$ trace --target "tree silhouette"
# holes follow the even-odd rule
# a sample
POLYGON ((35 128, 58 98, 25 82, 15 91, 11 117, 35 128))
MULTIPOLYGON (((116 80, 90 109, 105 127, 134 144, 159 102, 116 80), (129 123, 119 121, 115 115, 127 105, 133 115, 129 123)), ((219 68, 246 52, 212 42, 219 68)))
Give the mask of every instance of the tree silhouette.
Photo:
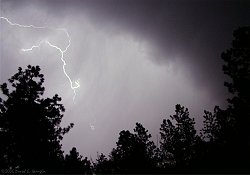
POLYGON ((18 72, 8 80, 11 86, 9 88, 6 83, 2 84, 0 87, 5 99, 0 98, 0 137, 1 141, 0 146, 0 156, 1 168, 24 169, 41 169, 51 173, 60 172, 61 164, 63 160, 63 153, 60 142, 65 134, 73 127, 72 123, 68 126, 64 128, 60 127, 60 123, 62 119, 65 110, 63 105, 59 103, 61 99, 57 94, 52 98, 47 98, 45 99, 41 98, 45 89, 42 85, 44 81, 43 74, 41 74, 39 66, 34 67, 29 65, 24 71, 19 67, 18 72))
POLYGON ((245 27, 241 27, 233 32, 234 39, 232 43, 232 48, 228 49, 227 51, 222 53, 222 58, 225 62, 223 69, 224 73, 231 78, 231 82, 225 82, 225 85, 233 96, 232 98, 228 99, 230 105, 228 109, 232 119, 235 123, 235 132, 231 138, 231 142, 234 146, 239 152, 235 155, 235 159, 241 160, 245 167, 249 167, 250 161, 250 140, 249 136, 250 130, 250 90, 249 92, 250 86, 250 27, 249 26, 245 27))
POLYGON ((164 119, 162 125, 161 123, 160 134, 161 135, 160 146, 162 155, 162 164, 163 168, 173 167, 180 168, 184 168, 189 164, 191 160, 194 156, 194 149, 196 142, 198 136, 196 135, 196 131, 194 127, 195 121, 194 123, 194 118, 190 118, 189 115, 188 109, 178 104, 176 106, 175 115, 169 117, 172 119, 164 119))
POLYGON ((216 171, 239 172, 250 172, 249 166, 250 162, 250 140, 249 136, 250 130, 250 90, 250 27, 242 27, 234 31, 234 39, 232 43, 232 48, 229 49, 222 53, 221 57, 225 62, 223 69, 224 73, 230 77, 232 80, 224 83, 228 90, 232 95, 232 97, 228 99, 229 105, 227 109, 223 110, 216 106, 213 113, 205 111, 205 115, 204 128, 202 129, 203 137, 207 142, 207 159, 212 160, 210 164, 210 169, 212 168, 216 171))
POLYGON ((229 141, 235 132, 234 123, 228 110, 223 110, 218 107, 220 106, 215 106, 213 113, 205 110, 204 115, 203 127, 201 131, 201 136, 203 140, 202 145, 202 151, 203 156, 201 160, 203 164, 199 166, 202 167, 209 172, 215 172, 219 173, 226 172, 231 172, 235 160, 232 160, 232 157, 235 151, 234 149, 228 149, 231 148, 225 145, 229 145, 229 141))
POLYGON ((121 131, 120 134, 117 144, 117 148, 113 149, 111 153, 111 159, 115 173, 148 173, 153 171, 156 167, 155 157, 155 152, 154 152, 156 147, 153 142, 149 140, 151 136, 148 132, 140 123, 136 123, 136 126, 134 130, 135 134, 128 132, 130 131, 121 131))
POLYGON ((113 170, 112 163, 102 152, 101 154, 99 154, 97 158, 95 163, 94 164, 94 170, 96 174, 112 174, 113 170))
POLYGON ((158 151, 153 141, 150 140, 152 136, 147 132, 149 131, 145 129, 142 124, 138 123, 136 123, 136 127, 134 129, 135 134, 134 134, 137 141, 138 144, 139 142, 139 145, 142 151, 145 156, 145 160, 144 165, 147 165, 147 168, 154 170, 157 166, 158 161, 157 163, 159 157, 158 156, 158 151))
POLYGON ((80 174, 91 174, 91 165, 90 161, 89 161, 86 156, 83 160, 82 157, 79 153, 75 147, 73 147, 69 154, 68 153, 65 157, 64 165, 63 167, 64 171, 63 173, 80 174))

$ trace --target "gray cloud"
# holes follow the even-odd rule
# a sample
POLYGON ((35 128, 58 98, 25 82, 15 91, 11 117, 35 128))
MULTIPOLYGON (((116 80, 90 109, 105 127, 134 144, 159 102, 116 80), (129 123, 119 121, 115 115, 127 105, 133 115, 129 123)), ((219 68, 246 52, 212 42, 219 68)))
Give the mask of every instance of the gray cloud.
POLYGON ((1 19, 1 60, 0 83, 4 82, 16 72, 18 66, 24 67, 29 64, 36 64, 40 65, 45 76, 46 95, 50 96, 56 93, 63 97, 63 102, 66 108, 64 123, 73 121, 76 125, 63 141, 64 149, 67 150, 76 145, 81 153, 87 156, 96 157, 96 151, 108 153, 115 144, 119 131, 123 129, 132 129, 137 121, 141 122, 156 136, 158 129, 163 118, 173 113, 175 104, 180 103, 190 108, 190 113, 195 116, 197 121, 201 123, 201 117, 203 109, 212 109, 214 105, 224 105, 226 92, 223 86, 224 76, 221 70, 222 62, 219 54, 229 46, 232 38, 232 31, 239 26, 248 24, 250 3, 246 1, 152 1, 146 0, 142 1, 138 0, 114 1, 107 0, 103 1, 58 0, 48 1, 33 1, 27 0, 21 1, 1 0, 1 16, 5 16, 16 22, 24 24, 46 25, 52 27, 63 27, 67 28, 72 38, 72 44, 65 56, 67 64, 66 69, 73 80, 80 80, 81 86, 77 91, 76 103, 73 105, 72 98, 73 94, 67 78, 63 75, 59 52, 45 45, 30 53, 20 53, 20 48, 27 47, 45 37, 64 48, 68 42, 63 34, 52 30, 38 30, 22 29, 9 26, 1 19), (91 131, 90 124, 95 125, 95 130, 91 131))

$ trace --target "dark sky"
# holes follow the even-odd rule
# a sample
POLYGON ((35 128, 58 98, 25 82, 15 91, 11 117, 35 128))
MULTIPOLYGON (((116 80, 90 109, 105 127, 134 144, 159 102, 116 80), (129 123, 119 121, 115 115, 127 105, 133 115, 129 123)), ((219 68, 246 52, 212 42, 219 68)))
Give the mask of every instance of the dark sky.
POLYGON ((197 1, 163 0, 73 0, 14 0, 0 0, 1 10, 1 16, 6 17, 13 22, 25 25, 47 26, 47 29, 38 29, 24 28, 9 25, 5 20, 1 19, 0 36, 1 41, 0 46, 1 56, 0 61, 0 83, 4 82, 17 71, 18 66, 24 67, 31 63, 40 65, 45 76, 46 95, 51 96, 57 92, 62 98, 66 111, 63 123, 74 122, 75 126, 62 142, 66 153, 72 146, 76 146, 83 155, 95 157, 97 151, 107 153, 115 146, 119 131, 134 128, 136 122, 141 122, 152 134, 155 139, 163 118, 173 114, 175 104, 179 103, 189 108, 191 114, 196 120, 199 126, 202 120, 203 109, 212 110, 215 105, 224 105, 227 94, 223 84, 225 77, 222 71, 222 62, 220 55, 223 51, 230 47, 233 30, 250 23, 250 1, 233 0, 201 0, 197 1), (67 45, 67 39, 66 34, 53 28, 66 28, 71 38, 71 45, 65 54, 66 70, 72 81, 79 80, 81 86, 77 89, 75 103, 72 101, 73 93, 68 80, 63 73, 59 52, 43 43, 40 48, 27 53, 19 52, 23 48, 28 48, 42 40, 46 39, 64 49, 67 45))

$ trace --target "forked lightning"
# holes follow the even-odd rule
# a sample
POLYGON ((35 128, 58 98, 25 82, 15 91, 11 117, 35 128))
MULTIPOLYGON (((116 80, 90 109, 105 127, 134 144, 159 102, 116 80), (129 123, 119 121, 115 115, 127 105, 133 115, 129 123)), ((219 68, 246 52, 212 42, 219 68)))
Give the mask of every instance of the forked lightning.
POLYGON ((45 26, 44 26, 24 25, 12 22, 7 18, 5 17, 0 17, 0 19, 5 20, 8 24, 12 26, 16 26, 22 28, 27 28, 42 29, 46 29, 63 31, 66 35, 68 39, 68 43, 65 49, 60 48, 60 47, 53 44, 47 40, 41 40, 38 45, 33 45, 29 48, 22 48, 21 51, 26 52, 32 51, 33 49, 38 48, 44 43, 48 45, 53 48, 54 48, 60 52, 61 56, 60 58, 63 63, 63 64, 62 68, 65 75, 68 79, 70 83, 70 86, 74 93, 73 100, 74 102, 76 95, 76 89, 80 87, 80 84, 78 80, 74 82, 74 86, 71 79, 67 73, 65 69, 66 63, 64 59, 64 55, 67 51, 71 44, 71 38, 69 35, 68 31, 64 28, 53 28, 45 26))

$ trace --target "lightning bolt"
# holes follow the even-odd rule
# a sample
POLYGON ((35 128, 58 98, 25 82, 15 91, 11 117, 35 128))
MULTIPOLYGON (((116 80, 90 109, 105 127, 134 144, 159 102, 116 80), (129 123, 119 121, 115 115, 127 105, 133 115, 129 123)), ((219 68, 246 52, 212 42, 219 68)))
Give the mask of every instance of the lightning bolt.
POLYGON ((73 85, 73 83, 70 77, 67 73, 65 69, 66 64, 67 65, 65 60, 64 59, 64 55, 67 51, 71 44, 71 38, 68 32, 65 28, 53 28, 45 26, 44 26, 24 25, 12 22, 7 18, 5 17, 0 17, 0 19, 5 20, 8 24, 12 26, 16 26, 21 28, 25 28, 42 29, 47 29, 54 30, 63 31, 67 37, 68 41, 68 43, 65 49, 60 48, 60 47, 53 44, 47 40, 42 40, 36 45, 34 45, 29 48, 22 48, 21 51, 26 52, 33 51, 33 49, 38 48, 44 43, 57 50, 60 52, 61 56, 60 58, 63 63, 63 64, 62 68, 65 75, 69 81, 71 89, 72 89, 74 94, 73 99, 74 103, 75 101, 76 93, 76 89, 80 87, 80 85, 79 80, 75 81, 73 85))

